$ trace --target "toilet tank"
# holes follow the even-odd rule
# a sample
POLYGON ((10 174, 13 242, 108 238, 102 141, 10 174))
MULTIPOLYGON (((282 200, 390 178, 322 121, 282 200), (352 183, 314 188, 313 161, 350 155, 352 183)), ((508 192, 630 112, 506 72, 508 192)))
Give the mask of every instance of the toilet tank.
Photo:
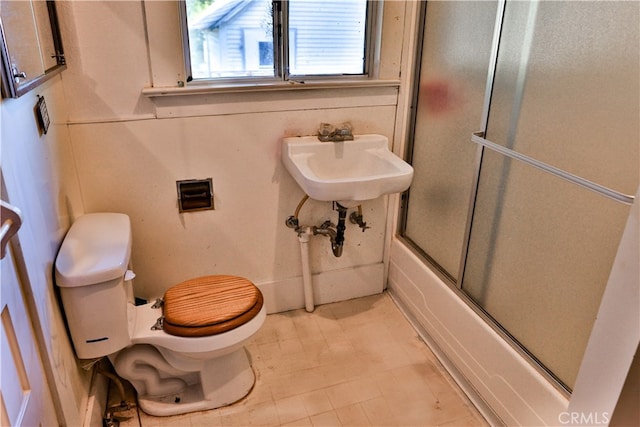
POLYGON ((96 358, 116 352, 130 344, 127 310, 132 301, 131 282, 124 279, 130 260, 132 239, 130 221, 128 215, 116 213, 91 213, 80 217, 72 225, 64 239, 55 262, 55 281, 60 290, 63 307, 77 356, 82 359, 96 358))

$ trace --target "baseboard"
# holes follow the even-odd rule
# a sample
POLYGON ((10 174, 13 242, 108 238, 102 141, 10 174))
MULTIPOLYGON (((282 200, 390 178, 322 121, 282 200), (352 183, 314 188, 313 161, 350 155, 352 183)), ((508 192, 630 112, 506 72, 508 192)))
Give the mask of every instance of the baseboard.
MULTIPOLYGON (((319 305, 377 294, 382 292, 384 287, 384 264, 379 263, 322 272, 312 275, 315 305, 319 305)), ((305 307, 302 276, 259 284, 256 284, 263 294, 268 313, 274 313, 287 311, 305 307)))

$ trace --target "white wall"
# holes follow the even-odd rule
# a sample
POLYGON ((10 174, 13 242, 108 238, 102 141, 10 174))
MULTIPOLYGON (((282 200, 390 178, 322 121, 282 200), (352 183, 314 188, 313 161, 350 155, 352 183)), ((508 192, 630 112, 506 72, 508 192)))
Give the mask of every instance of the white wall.
MULTIPOLYGON (((59 10, 69 69, 62 76, 69 107, 69 130, 86 212, 119 211, 131 216, 134 236, 133 255, 136 295, 145 298, 159 297, 168 287, 182 280, 204 274, 235 274, 245 276, 269 291, 266 297, 270 311, 304 306, 302 297, 283 305, 271 300, 281 293, 276 290, 284 282, 301 288, 300 254, 296 233, 283 225, 304 195, 280 163, 280 137, 313 134, 321 122, 352 122, 355 133, 381 133, 394 140, 398 87, 200 95, 150 99, 141 94, 143 87, 173 85, 183 76, 176 2, 62 2, 59 10), (175 180, 209 177, 213 179, 216 210, 178 214, 175 180)), ((348 223, 343 257, 333 257, 328 239, 321 236, 311 238, 312 272, 319 273, 382 264, 387 218, 385 198, 363 203, 365 220, 372 228, 364 232, 348 223)), ((387 7, 381 73, 387 78, 400 78, 400 48, 403 35, 404 3, 391 1, 387 7)), ((301 221, 316 226, 328 219, 338 221, 330 202, 309 201, 301 212, 301 221)), ((383 279, 380 274, 375 290, 381 292, 383 279)))
POLYGON ((26 266, 28 280, 23 281, 30 284, 37 310, 45 348, 43 352, 45 368, 53 375, 54 388, 58 391, 57 408, 60 416, 70 425, 81 425, 89 386, 89 373, 82 370, 77 364, 57 301, 52 278, 52 269, 59 245, 72 219, 82 213, 79 188, 72 156, 69 136, 66 125, 67 111, 60 77, 55 78, 17 99, 2 99, 0 105, 1 127, 1 162, 7 193, 2 195, 3 200, 8 200, 23 212, 23 223, 18 235, 26 266), (52 125, 46 135, 40 134, 34 112, 38 94, 45 97, 52 125))

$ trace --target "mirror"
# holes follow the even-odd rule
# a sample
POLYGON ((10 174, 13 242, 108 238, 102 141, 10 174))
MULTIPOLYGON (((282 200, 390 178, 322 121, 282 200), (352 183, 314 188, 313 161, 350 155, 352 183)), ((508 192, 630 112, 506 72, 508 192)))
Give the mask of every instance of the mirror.
POLYGON ((17 98, 66 68, 63 49, 59 30, 56 10, 54 1, 30 0, 1 0, 0 5, 0 32, 1 40, 0 49, 2 56, 2 96, 17 98))

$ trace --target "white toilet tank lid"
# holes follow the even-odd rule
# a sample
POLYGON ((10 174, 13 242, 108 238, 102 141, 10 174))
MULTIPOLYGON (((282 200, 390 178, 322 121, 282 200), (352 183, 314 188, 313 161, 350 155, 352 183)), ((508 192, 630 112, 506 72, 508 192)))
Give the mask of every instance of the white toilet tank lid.
POLYGON ((126 214, 114 213, 92 213, 83 215, 74 222, 68 232, 62 244, 55 263, 55 275, 57 285, 61 287, 75 287, 91 285, 123 277, 127 269, 131 253, 131 227, 129 218, 126 214))

